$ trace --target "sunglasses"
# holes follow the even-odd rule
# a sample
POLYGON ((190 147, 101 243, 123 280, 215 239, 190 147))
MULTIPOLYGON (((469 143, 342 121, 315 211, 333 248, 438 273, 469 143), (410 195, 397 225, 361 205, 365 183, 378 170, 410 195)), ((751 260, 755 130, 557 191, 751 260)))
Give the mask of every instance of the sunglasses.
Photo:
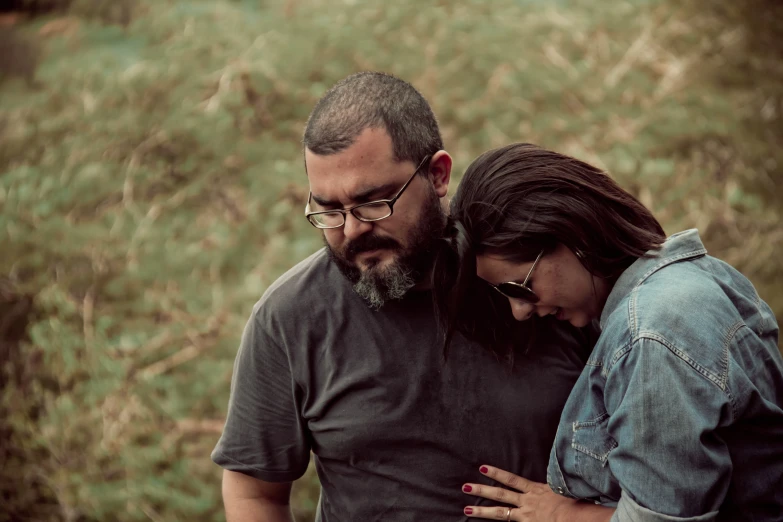
POLYGON ((506 297, 525 301, 532 304, 536 303, 541 299, 537 295, 527 284, 537 264, 545 251, 542 250, 536 258, 530 270, 522 283, 512 282, 505 282, 495 285, 487 283, 493 288, 506 297))

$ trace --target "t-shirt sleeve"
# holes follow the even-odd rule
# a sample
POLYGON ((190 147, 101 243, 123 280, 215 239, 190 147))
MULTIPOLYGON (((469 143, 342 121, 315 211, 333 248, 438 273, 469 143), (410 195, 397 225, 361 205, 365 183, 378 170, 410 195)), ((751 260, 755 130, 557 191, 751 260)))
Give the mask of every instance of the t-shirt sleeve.
POLYGON ((303 475, 309 463, 310 448, 305 419, 301 418, 295 397, 296 386, 292 376, 288 355, 264 329, 256 309, 245 327, 234 365, 226 423, 221 437, 211 456, 213 461, 225 469, 245 474, 269 482, 287 482, 295 480, 303 475))

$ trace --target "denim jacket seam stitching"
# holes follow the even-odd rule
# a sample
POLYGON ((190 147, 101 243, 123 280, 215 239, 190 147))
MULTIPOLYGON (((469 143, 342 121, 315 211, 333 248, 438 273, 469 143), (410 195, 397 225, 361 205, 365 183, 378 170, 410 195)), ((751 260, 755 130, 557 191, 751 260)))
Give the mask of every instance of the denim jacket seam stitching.
POLYGON ((637 288, 648 278, 654 273, 666 266, 680 260, 707 254, 707 250, 704 248, 700 248, 695 250, 671 256, 663 259, 658 263, 652 267, 640 277, 635 286, 637 288))
MULTIPOLYGON (((572 498, 578 498, 570 492, 558 460, 557 455, 557 449, 556 445, 553 445, 553 450, 555 454, 555 460, 554 458, 555 466, 555 470, 558 476, 559 482, 563 490, 566 493, 572 498)), ((553 484, 548 484, 554 492, 553 484)), ((557 431, 559 434, 560 428, 559 426, 557 431)))
POLYGON ((758 317, 759 317, 761 325, 761 332, 765 331, 767 327, 766 324, 765 314, 761 311, 761 299, 758 293, 754 287, 754 303, 758 317))
POLYGON ((728 385, 729 375, 729 360, 731 343, 732 343, 738 331, 747 326, 743 321, 739 321, 734 324, 727 334, 724 342, 723 351, 725 370, 724 374, 725 384, 725 391, 728 395, 732 410, 732 415, 734 419, 738 418, 737 408, 734 395, 732 394, 728 385))
POLYGON ((630 289, 628 300, 628 324, 632 339, 638 337, 639 333, 638 329, 637 308, 637 299, 638 293, 642 285, 650 276, 664 267, 681 260, 707 254, 707 250, 703 247, 698 249, 664 258, 662 259, 639 278, 635 285, 630 289))
POLYGON ((611 441, 610 447, 605 454, 601 455, 594 452, 586 447, 582 445, 577 443, 572 439, 572 448, 585 454, 601 462, 602 467, 608 460, 609 453, 617 447, 618 443, 614 441, 611 441))
POLYGON ((606 369, 607 372, 610 372, 616 363, 623 357, 629 353, 632 348, 634 341, 633 337, 622 347, 615 351, 606 369))
POLYGON ((636 340, 648 339, 659 343, 666 347, 671 352, 682 361, 717 387, 731 400, 732 397, 722 376, 716 374, 705 367, 682 350, 676 347, 673 343, 663 336, 654 332, 641 332, 636 340))
POLYGON ((629 295, 628 304, 628 309, 629 331, 632 338, 637 334, 637 328, 636 305, 636 298, 638 290, 638 285, 633 288, 629 295))
POLYGON ((746 324, 740 320, 735 323, 726 333, 723 341, 722 352, 722 362, 724 365, 724 381, 727 386, 728 383, 728 369, 730 346, 735 337, 736 333, 746 324))
POLYGON ((609 455, 619 444, 612 439, 609 447, 604 454, 599 454, 586 446, 577 442, 577 434, 580 429, 587 428, 593 428, 598 426, 611 416, 606 412, 604 412, 589 421, 576 421, 572 423, 572 432, 571 445, 572 449, 585 454, 593 458, 601 463, 602 467, 606 465, 609 455))
POLYGON ((575 421, 571 424, 574 431, 575 431, 584 427, 591 427, 596 426, 604 420, 610 416, 606 411, 595 417, 587 421, 575 421))

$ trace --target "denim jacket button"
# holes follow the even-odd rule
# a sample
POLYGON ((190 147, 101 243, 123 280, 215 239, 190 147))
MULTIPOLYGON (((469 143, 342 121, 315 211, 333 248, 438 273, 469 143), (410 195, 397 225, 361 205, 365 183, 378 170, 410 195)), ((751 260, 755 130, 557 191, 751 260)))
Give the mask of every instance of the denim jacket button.
POLYGON ((563 488, 562 487, 558 487, 557 489, 558 493, 562 495, 564 492, 563 488))

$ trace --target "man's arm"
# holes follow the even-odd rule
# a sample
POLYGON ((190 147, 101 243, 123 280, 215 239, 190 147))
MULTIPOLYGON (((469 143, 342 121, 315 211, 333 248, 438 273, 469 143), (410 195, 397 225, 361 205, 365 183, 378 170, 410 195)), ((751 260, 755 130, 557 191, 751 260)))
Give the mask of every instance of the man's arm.
POLYGON ((222 492, 227 522, 294 522, 290 506, 291 482, 274 483, 262 481, 238 472, 223 470, 222 492))
POLYGON ((224 468, 222 489, 227 521, 232 522, 293 522, 289 500, 292 482, 304 474, 309 464, 310 454, 309 438, 306 423, 298 411, 298 400, 294 395, 294 384, 287 352, 270 337, 262 325, 269 318, 259 317, 261 310, 255 307, 244 331, 235 363, 226 422, 222 435, 211 455, 212 461, 224 468))

